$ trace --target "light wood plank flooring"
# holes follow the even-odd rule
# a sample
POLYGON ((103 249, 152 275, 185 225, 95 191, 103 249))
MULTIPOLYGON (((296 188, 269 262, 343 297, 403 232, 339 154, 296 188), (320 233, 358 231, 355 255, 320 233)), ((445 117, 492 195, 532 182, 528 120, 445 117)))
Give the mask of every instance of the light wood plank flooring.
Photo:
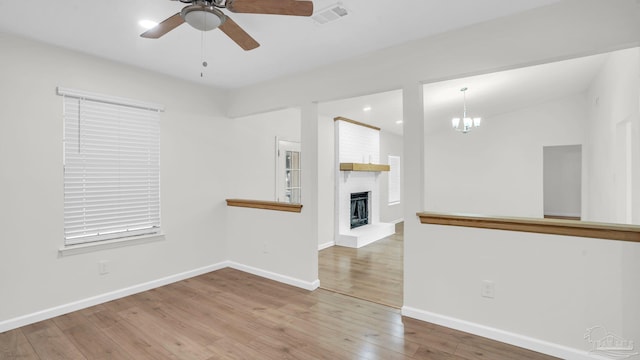
POLYGON ((319 276, 321 288, 400 309, 403 301, 403 223, 396 224, 396 234, 380 240, 359 249, 337 246, 324 249, 319 252, 319 276))
POLYGON ((396 309, 324 290, 310 292, 230 269, 224 269, 190 279, 0 334, 0 359, 201 359, 205 360, 222 359, 407 359, 464 360, 487 359, 497 360, 514 359, 546 360, 552 358, 526 350, 434 325, 402 317, 396 309))

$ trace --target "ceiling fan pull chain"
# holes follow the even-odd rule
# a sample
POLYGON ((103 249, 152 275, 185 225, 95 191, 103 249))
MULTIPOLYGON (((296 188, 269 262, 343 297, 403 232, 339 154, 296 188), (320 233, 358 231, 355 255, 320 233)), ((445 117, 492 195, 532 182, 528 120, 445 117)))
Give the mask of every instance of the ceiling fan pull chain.
MULTIPOLYGON (((205 36, 205 31, 201 31, 201 56, 202 64, 203 68, 206 68, 208 65, 207 61, 205 59, 205 36)), ((204 69, 200 74, 202 78, 204 75, 204 69)))

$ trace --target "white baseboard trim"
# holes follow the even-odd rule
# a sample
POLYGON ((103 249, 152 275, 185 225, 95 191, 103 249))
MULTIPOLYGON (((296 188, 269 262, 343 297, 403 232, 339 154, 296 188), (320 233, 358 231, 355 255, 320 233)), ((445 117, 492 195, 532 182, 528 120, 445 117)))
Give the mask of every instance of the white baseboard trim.
POLYGON ((269 279, 289 285, 301 288, 307 290, 312 291, 318 288, 320 283, 319 278, 312 282, 305 281, 285 275, 280 274, 249 266, 230 261, 227 265, 231 268, 242 271, 265 278, 269 279))
POLYGON ((224 268, 229 266, 228 262, 224 261, 219 263, 180 273, 143 283, 84 299, 54 307, 0 322, 0 333, 45 320, 79 310, 128 296, 176 282, 224 268))
POLYGON ((324 244, 319 244, 318 249, 318 251, 323 250, 330 247, 335 246, 335 241, 329 241, 331 242, 322 243, 324 244))
POLYGON ((498 341, 527 349, 568 360, 592 360, 596 359, 603 360, 608 359, 586 351, 577 349, 514 333, 499 329, 439 314, 433 313, 415 308, 404 306, 402 308, 402 315, 419 320, 443 326, 498 341))

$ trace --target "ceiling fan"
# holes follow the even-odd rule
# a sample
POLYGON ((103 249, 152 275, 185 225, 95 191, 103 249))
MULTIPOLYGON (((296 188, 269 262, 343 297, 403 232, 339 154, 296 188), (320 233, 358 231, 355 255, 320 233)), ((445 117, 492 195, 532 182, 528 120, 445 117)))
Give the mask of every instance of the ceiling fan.
POLYGON ((313 2, 306 0, 172 0, 192 5, 185 6, 181 11, 166 19, 154 27, 141 34, 141 37, 155 39, 159 38, 185 22, 198 30, 207 31, 219 28, 244 50, 251 50, 258 47, 259 43, 254 39, 229 17, 219 9, 226 9, 235 13, 268 14, 302 16, 311 16, 313 12, 313 2))

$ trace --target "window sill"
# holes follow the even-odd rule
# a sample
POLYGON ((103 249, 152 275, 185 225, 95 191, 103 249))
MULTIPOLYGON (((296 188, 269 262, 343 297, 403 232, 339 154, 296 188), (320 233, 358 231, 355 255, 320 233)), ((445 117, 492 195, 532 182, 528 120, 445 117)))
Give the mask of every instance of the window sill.
POLYGON ((101 241, 90 243, 66 246, 64 246, 58 250, 59 257, 69 256, 117 248, 137 245, 165 240, 164 234, 152 234, 111 240, 101 241))
POLYGON ((547 219, 500 217, 491 217, 478 215, 425 212, 416 213, 422 224, 430 224, 479 228, 505 230, 538 233, 593 238, 634 242, 640 242, 640 226, 634 225, 588 222, 572 220, 547 219))

